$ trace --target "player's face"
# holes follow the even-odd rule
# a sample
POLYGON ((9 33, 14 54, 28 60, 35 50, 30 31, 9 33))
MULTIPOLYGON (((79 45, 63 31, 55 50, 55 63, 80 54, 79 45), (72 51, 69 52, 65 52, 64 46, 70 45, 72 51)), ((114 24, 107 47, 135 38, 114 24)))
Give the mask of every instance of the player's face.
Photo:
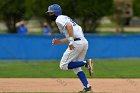
POLYGON ((54 12, 49 12, 50 19, 53 21, 55 21, 57 17, 54 12))
POLYGON ((56 13, 53 12, 49 12, 49 16, 52 16, 56 13))

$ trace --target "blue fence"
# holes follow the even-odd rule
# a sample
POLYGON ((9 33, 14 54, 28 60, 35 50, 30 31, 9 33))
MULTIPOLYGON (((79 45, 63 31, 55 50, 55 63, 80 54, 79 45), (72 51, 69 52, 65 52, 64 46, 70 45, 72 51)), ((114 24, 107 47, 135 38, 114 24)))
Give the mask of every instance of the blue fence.
MULTIPOLYGON (((9 35, 0 35, 0 59, 15 59, 34 60, 48 60, 53 59, 51 60, 59 59, 62 57, 63 53, 67 47, 67 44, 57 45, 53 45, 51 44, 53 37, 62 38, 64 37, 61 35, 44 36, 40 35, 11 35, 7 34, 9 35)), ((89 42, 89 47, 86 58, 127 58, 140 57, 140 35, 99 35, 87 34, 85 35, 89 42)))

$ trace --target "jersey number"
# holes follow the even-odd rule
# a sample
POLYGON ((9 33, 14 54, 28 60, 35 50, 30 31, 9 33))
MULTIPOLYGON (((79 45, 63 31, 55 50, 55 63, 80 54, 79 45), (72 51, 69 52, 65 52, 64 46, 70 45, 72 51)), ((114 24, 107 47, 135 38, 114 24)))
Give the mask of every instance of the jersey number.
POLYGON ((74 26, 76 26, 76 23, 70 18, 69 18, 73 25, 74 26))

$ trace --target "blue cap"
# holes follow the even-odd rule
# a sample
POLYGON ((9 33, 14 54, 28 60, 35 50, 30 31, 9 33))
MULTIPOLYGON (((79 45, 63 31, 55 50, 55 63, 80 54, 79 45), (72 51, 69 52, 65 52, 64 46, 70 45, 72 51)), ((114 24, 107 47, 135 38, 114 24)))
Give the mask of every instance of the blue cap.
POLYGON ((58 16, 62 14, 62 10, 60 6, 57 4, 52 4, 54 5, 50 5, 48 8, 48 11, 46 12, 54 12, 56 16, 58 16))

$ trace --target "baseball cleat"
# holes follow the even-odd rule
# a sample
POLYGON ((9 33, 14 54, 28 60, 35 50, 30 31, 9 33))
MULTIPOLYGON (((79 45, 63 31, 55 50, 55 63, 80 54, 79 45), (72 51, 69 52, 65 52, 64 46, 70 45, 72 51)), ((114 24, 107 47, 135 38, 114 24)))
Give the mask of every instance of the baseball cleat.
POLYGON ((91 87, 91 85, 89 88, 85 88, 81 91, 77 92, 80 93, 93 93, 91 87))
POLYGON ((87 62, 85 66, 85 68, 86 66, 89 71, 90 76, 92 76, 94 72, 93 63, 95 62, 91 59, 86 60, 86 62, 87 62))

